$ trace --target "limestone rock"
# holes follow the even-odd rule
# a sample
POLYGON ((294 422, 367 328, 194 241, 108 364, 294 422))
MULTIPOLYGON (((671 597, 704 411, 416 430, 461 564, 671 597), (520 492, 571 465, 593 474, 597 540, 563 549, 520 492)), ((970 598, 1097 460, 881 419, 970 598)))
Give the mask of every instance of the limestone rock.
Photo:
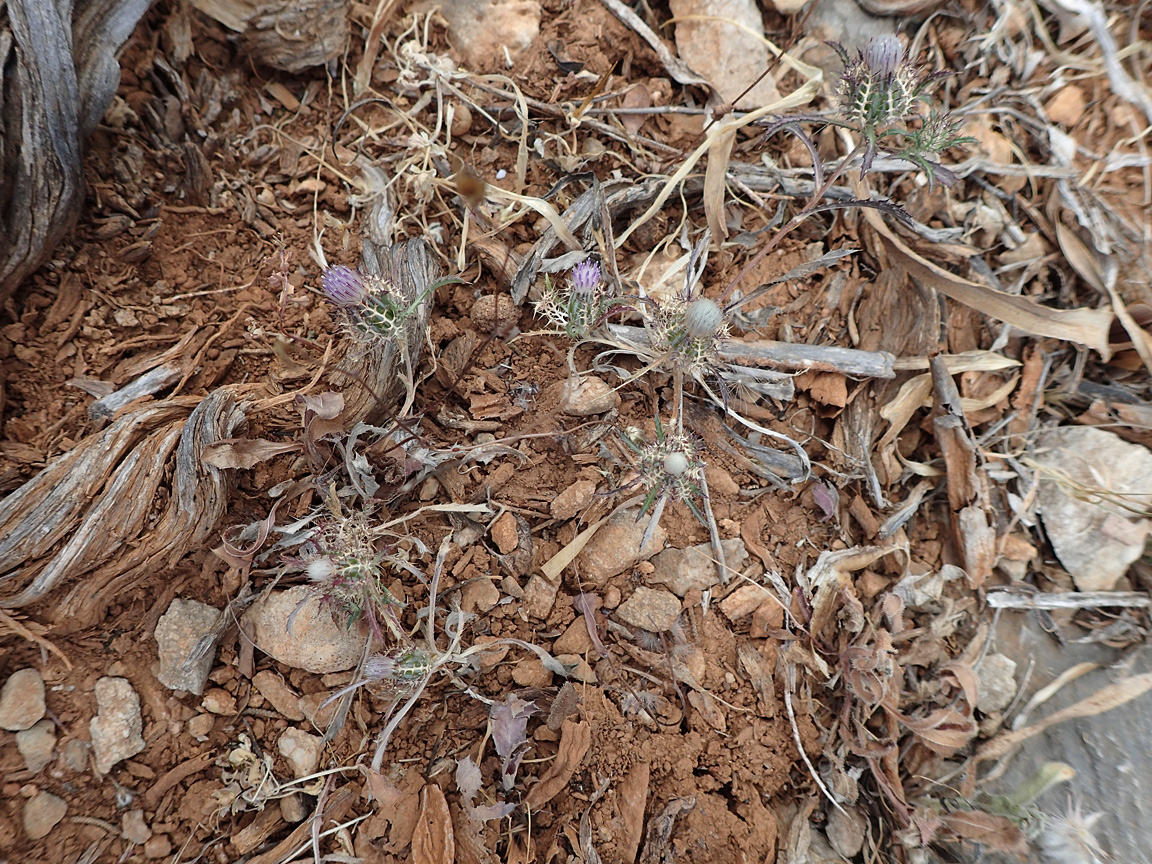
POLYGON ((590 416, 604 413, 618 406, 620 402, 620 396, 611 385, 596 376, 587 375, 583 376, 571 376, 561 384, 560 407, 564 413, 573 416, 590 416))
POLYGON ((305 777, 312 774, 316 771, 323 749, 323 739, 318 736, 309 734, 290 726, 281 735, 278 741, 278 749, 281 755, 285 757, 293 769, 295 778, 305 777))
POLYGON ((487 71, 506 68, 508 58, 514 61, 532 42, 540 32, 541 8, 540 0, 447 0, 440 4, 440 14, 448 21, 450 41, 470 68, 487 71))
POLYGON ((25 831, 31 840, 38 840, 47 836, 54 826, 62 820, 67 812, 67 804, 63 799, 44 791, 40 791, 24 805, 23 822, 25 831))
POLYGON ((17 748, 25 763, 26 769, 36 775, 51 761, 56 742, 56 727, 52 720, 46 718, 39 721, 30 728, 16 733, 16 740, 17 748))
POLYGON ((89 726, 97 773, 102 776, 108 773, 115 764, 140 752, 146 747, 142 735, 142 723, 140 699, 127 679, 116 677, 104 677, 96 681, 94 691, 98 707, 98 715, 91 720, 89 726))
POLYGON ((364 648, 365 637, 357 626, 348 626, 338 621, 308 586, 296 586, 283 591, 276 591, 255 602, 245 616, 251 623, 257 647, 277 660, 293 667, 319 674, 348 670, 358 663, 364 648))
POLYGON ((35 669, 26 668, 14 672, 5 683, 0 693, 0 729, 11 731, 19 731, 29 729, 45 715, 46 709, 44 681, 35 669))
POLYGON ((122 831, 122 837, 132 843, 143 845, 151 838, 152 832, 145 820, 144 811, 140 809, 135 809, 123 814, 121 821, 122 831))
POLYGON ((614 614, 625 623, 652 632, 662 632, 670 629, 680 614, 681 606, 679 599, 670 592, 641 586, 621 604, 614 614))
MULTIPOLYGON (((664 549, 652 559, 654 571, 649 581, 663 585, 679 597, 683 597, 692 589, 703 591, 721 582, 720 575, 710 543, 706 543, 684 549, 664 549)), ((742 539, 736 538, 721 541, 726 564, 731 571, 740 572, 749 556, 742 539)))
POLYGON ((649 522, 650 515, 637 521, 638 507, 617 512, 600 528, 577 557, 576 562, 582 577, 586 582, 597 586, 654 555, 663 548, 667 535, 663 527, 658 524, 646 546, 641 550, 640 545, 649 522))
POLYGON ((193 651, 202 638, 211 633, 219 617, 219 610, 198 600, 175 598, 158 622, 154 633, 158 648, 159 664, 156 673, 157 679, 169 689, 182 690, 198 695, 202 693, 213 663, 214 651, 209 649, 193 659, 193 651))
MULTIPOLYGON (((671 14, 678 19, 686 19, 690 16, 706 16, 709 20, 678 20, 675 29, 675 39, 680 59, 715 86, 725 102, 732 102, 772 64, 767 47, 756 34, 763 35, 763 20, 756 0, 670 0, 671 14)), ((743 108, 757 108, 779 100, 780 95, 770 76, 765 76, 736 106, 743 108)))

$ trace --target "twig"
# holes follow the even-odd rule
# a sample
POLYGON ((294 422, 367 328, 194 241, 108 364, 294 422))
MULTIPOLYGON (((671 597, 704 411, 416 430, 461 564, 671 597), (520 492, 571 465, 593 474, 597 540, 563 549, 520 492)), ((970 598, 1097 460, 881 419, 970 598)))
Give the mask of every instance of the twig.
POLYGON ((1146 608, 1152 607, 1152 597, 1143 592, 1117 592, 1105 591, 1022 594, 1010 589, 990 592, 987 598, 989 607, 997 609, 1071 609, 1113 607, 1146 608))

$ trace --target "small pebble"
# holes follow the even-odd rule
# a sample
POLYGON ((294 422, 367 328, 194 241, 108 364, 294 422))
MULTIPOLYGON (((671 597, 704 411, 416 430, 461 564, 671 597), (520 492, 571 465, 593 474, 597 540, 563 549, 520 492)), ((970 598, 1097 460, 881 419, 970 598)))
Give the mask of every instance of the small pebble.
POLYGON ((142 735, 142 718, 139 698, 127 679, 118 677, 103 677, 95 683, 94 691, 98 707, 98 715, 90 720, 89 729, 98 775, 106 775, 115 764, 140 752, 146 747, 142 735))
POLYGON ((33 774, 37 774, 51 761, 56 742, 56 730, 55 725, 50 719, 44 718, 30 728, 16 733, 16 744, 28 770, 33 774))
POLYGON ((122 837, 132 843, 140 845, 144 844, 152 837, 152 832, 145 820, 144 811, 140 809, 135 809, 123 814, 121 819, 122 837))
POLYGON ((1015 677, 1016 663, 1005 655, 994 653, 986 655, 976 671, 978 682, 979 695, 976 708, 984 714, 1001 711, 1009 705, 1015 697, 1017 689, 1015 677))
POLYGON ((19 731, 29 729, 46 714, 45 689, 43 679, 35 669, 25 668, 15 672, 8 678, 0 692, 0 729, 11 731, 19 731))
POLYGON ((38 840, 47 836, 55 825, 63 819, 67 812, 67 803, 61 798, 47 792, 40 791, 25 804, 23 814, 23 822, 25 831, 31 840, 38 840))
POLYGON ((270 670, 262 670, 253 677, 252 683, 260 693, 276 711, 289 720, 294 721, 303 721, 304 716, 299 707, 299 695, 293 692, 276 673, 270 670))
POLYGON ((159 664, 155 674, 158 680, 168 688, 201 694, 213 665, 214 650, 207 650, 192 657, 202 639, 211 634, 220 614, 216 608, 196 600, 175 598, 157 624, 154 634, 157 643, 159 664))
POLYGON ((323 741, 321 737, 309 734, 294 727, 290 727, 283 732, 278 741, 277 747, 281 755, 285 757, 293 769, 296 779, 313 774, 316 770, 323 750, 323 741))
POLYGON ((670 629, 680 614, 681 606, 679 599, 670 592, 641 586, 635 590, 633 594, 620 605, 615 614, 624 623, 652 632, 662 632, 670 629))
POLYGON ((519 539, 515 515, 510 511, 506 511, 491 524, 490 535, 501 554, 508 554, 517 548, 519 539))
POLYGON ((597 676, 584 658, 574 655, 559 655, 554 658, 567 669, 569 679, 576 682, 593 685, 597 683, 597 676))
POLYGON ((531 657, 520 661, 512 668, 512 679, 519 687, 549 687, 552 683, 552 673, 544 667, 542 661, 536 657, 531 657))
POLYGON ((201 702, 204 709, 212 714, 223 715, 236 715, 238 707, 237 702, 234 696, 221 688, 211 688, 204 696, 201 702))
POLYGON ((154 834, 151 838, 146 841, 144 845, 144 854, 146 858, 152 860, 166 858, 171 854, 172 848, 171 842, 166 834, 154 834))
POLYGON ((571 416, 590 416, 604 413, 613 409, 620 404, 620 396, 611 385, 596 376, 587 375, 583 376, 571 376, 563 382, 560 398, 560 407, 563 412, 571 416))

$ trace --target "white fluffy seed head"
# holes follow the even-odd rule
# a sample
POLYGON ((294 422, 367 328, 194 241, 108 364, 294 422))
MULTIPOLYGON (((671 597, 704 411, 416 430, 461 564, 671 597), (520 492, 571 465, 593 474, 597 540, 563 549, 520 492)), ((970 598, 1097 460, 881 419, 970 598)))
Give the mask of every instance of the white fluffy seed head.
POLYGON ((663 460, 663 468, 666 473, 673 476, 679 476, 685 473, 688 468, 688 458, 683 452, 673 452, 666 455, 663 460))
POLYGON ((696 339, 701 339, 716 335, 723 323, 723 309, 714 301, 707 298, 700 298, 687 305, 684 314, 685 329, 689 336, 696 339))
POLYGON ((306 568, 309 579, 314 582, 321 582, 330 578, 336 571, 334 563, 329 557, 320 557, 309 561, 306 568))

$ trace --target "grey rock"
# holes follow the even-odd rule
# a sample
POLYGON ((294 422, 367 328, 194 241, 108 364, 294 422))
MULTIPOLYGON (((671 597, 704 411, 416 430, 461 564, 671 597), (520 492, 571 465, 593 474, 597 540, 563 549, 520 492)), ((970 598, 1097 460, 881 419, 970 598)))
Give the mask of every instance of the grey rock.
POLYGON ((531 617, 542 620, 547 618, 551 611, 558 593, 558 586, 541 575, 537 574, 531 578, 524 589, 521 604, 525 612, 531 617))
POLYGON ((193 650, 203 638, 210 635, 219 617, 219 610, 197 600, 177 598, 173 600, 155 628, 155 638, 158 645, 159 666, 156 672, 157 679, 169 689, 186 691, 198 695, 202 693, 213 663, 214 650, 208 650, 193 659, 193 650))
POLYGON ((451 43, 471 69, 483 70, 504 69, 508 58, 514 61, 540 33, 541 5, 539 0, 446 0, 440 4, 440 14, 448 21, 451 43))
POLYGON ((308 586, 296 586, 284 591, 275 591, 255 602, 245 615, 246 621, 250 623, 257 647, 277 660, 293 667, 320 674, 347 670, 359 663, 366 637, 357 626, 349 626, 335 619, 332 613, 308 586))
POLYGON ((641 551, 640 545, 651 517, 647 516, 637 521, 638 508, 630 508, 616 513, 600 528, 577 557, 576 562, 584 582, 597 586, 659 552, 666 542, 667 534, 662 526, 657 525, 650 540, 641 551))
MULTIPOLYGON (((663 585, 681 598, 693 589, 704 591, 722 582, 718 568, 709 542, 684 549, 665 548, 652 559, 654 570, 648 581, 663 585)), ((721 541, 726 564, 730 571, 740 572, 749 556, 743 541, 736 538, 721 541)))
POLYGON ((46 711, 45 690, 43 679, 35 669, 25 668, 15 672, 8 678, 0 692, 0 728, 10 731, 19 731, 28 729, 44 717, 46 711))
POLYGON ((826 835, 830 844, 837 853, 847 859, 853 859, 862 848, 865 837, 866 823, 862 816, 850 805, 845 805, 845 809, 830 808, 827 814, 826 835))
POLYGON ((67 804, 63 799, 44 791, 40 791, 25 804, 23 815, 23 823, 25 831, 31 840, 38 840, 47 836, 55 825, 63 819, 67 812, 67 804))
POLYGON ((141 845, 147 842, 152 836, 152 830, 146 823, 143 810, 135 809, 122 815, 122 837, 132 843, 141 845))
POLYGON ((619 606, 615 613, 620 620, 629 625, 653 632, 668 631, 673 625, 681 612, 681 604, 678 598, 670 592, 641 586, 619 606))
POLYGON ((1016 662, 1002 654, 987 654, 976 671, 979 691, 977 709, 986 714, 996 711, 1001 711, 1011 703, 1017 693, 1017 686, 1015 678, 1016 662))
POLYGON ((56 743, 56 726, 50 719, 45 718, 39 721, 30 728, 16 733, 16 740, 17 748, 25 763, 26 768, 33 774, 37 774, 51 761, 56 743))
POLYGON ((99 714, 90 721, 89 728, 96 765, 96 773, 102 776, 108 773, 115 764, 140 752, 146 747, 142 735, 142 723, 140 699, 127 679, 116 677, 103 677, 96 682, 94 689, 99 714))
POLYGON ((315 772, 319 762, 324 743, 322 738, 302 731, 293 727, 289 727, 281 735, 278 741, 278 749, 292 767, 296 778, 308 776, 315 772))
POLYGON ((742 108, 756 108, 777 101, 780 95, 770 75, 757 82, 757 77, 771 65, 768 49, 760 37, 763 33, 763 16, 755 0, 671 0, 671 13, 678 21, 675 28, 675 37, 679 58, 718 89, 724 102, 732 102, 753 84, 752 90, 737 103, 742 108))

